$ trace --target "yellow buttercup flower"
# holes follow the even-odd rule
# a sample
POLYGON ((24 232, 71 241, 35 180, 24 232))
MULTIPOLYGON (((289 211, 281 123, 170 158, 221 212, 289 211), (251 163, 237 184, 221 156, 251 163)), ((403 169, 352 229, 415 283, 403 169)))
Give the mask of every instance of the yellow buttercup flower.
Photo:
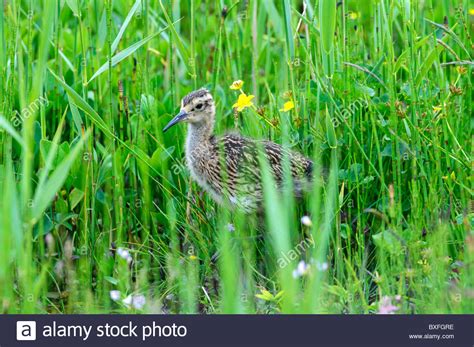
POLYGON ((350 12, 348 16, 349 16, 350 19, 354 20, 358 18, 359 16, 360 15, 356 12, 350 12))
POLYGON ((472 8, 468 10, 469 15, 470 15, 474 16, 474 8, 472 8))
POLYGON ((286 102, 285 102, 282 109, 279 110, 282 112, 286 112, 292 110, 295 106, 293 101, 291 100, 286 102))
POLYGON ((434 106, 432 107, 434 112, 437 113, 441 111, 442 109, 442 107, 438 106, 434 106))
POLYGON ((194 261, 198 259, 198 257, 194 255, 190 255, 189 258, 190 260, 194 261))
POLYGON ((454 181, 456 180, 456 175, 454 171, 453 170, 449 176, 442 176, 443 181, 444 180, 448 180, 449 177, 452 181, 454 181))
POLYGON ((253 105, 254 104, 250 101, 255 97, 252 95, 246 95, 245 93, 241 93, 237 101, 233 106, 233 108, 237 108, 237 111, 240 112, 244 109, 253 105))
POLYGON ((237 80, 232 83, 232 84, 229 88, 233 90, 240 90, 242 87, 244 83, 242 80, 237 80))

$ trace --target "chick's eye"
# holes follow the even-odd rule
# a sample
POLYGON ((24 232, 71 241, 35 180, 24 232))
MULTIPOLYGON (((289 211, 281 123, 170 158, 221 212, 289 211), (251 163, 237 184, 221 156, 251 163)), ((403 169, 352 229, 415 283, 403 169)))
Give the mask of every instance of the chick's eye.
POLYGON ((202 110, 204 105, 201 103, 200 103, 196 105, 195 108, 197 110, 202 110))

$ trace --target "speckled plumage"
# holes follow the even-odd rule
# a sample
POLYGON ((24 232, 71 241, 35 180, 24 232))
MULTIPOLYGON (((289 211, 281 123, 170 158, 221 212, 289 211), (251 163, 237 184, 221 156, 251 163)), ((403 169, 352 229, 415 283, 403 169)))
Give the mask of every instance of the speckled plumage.
POLYGON ((282 189, 283 179, 283 160, 289 159, 295 190, 298 195, 312 174, 313 162, 300 154, 269 141, 250 139, 235 133, 229 133, 219 137, 213 135, 215 108, 212 97, 207 90, 201 89, 191 93, 183 98, 181 113, 188 115, 182 121, 188 122, 188 131, 186 141, 186 161, 193 179, 202 187, 219 203, 228 203, 248 211, 254 210, 260 206, 263 200, 262 181, 259 157, 259 151, 263 150, 273 174, 278 188, 282 189))

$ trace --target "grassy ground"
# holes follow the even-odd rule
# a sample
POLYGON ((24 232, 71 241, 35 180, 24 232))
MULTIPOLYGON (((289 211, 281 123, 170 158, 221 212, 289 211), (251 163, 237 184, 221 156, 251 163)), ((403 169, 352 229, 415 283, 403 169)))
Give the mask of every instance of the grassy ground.
POLYGON ((231 313, 474 313, 474 250, 471 155, 472 103, 473 9, 468 0, 387 1, 345 1, 336 7, 336 1, 230 1, 116 0, 112 2, 72 0, 17 1, 4 0, 0 17, 0 298, 0 313, 98 313, 102 312, 231 313), (302 204, 271 190, 271 177, 265 176, 266 219, 261 219, 217 206, 190 179, 183 160, 185 126, 178 126, 163 135, 162 128, 178 110, 180 97, 203 85, 209 88, 217 102, 217 132, 234 129, 250 137, 271 139, 313 157, 318 167, 330 167, 330 176, 323 186, 316 184, 302 204), (231 109, 239 94, 228 87, 237 79, 244 80, 243 91, 254 96, 255 107, 237 113, 231 109), (287 101, 294 101, 294 109, 281 110, 287 101))

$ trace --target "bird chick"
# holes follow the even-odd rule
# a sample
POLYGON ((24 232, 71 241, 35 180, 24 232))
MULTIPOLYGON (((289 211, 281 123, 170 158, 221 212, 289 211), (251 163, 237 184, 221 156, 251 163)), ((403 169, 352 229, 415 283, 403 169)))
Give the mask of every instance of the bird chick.
POLYGON ((271 171, 278 188, 282 190, 284 181, 284 162, 288 159, 296 195, 300 194, 303 186, 311 179, 313 164, 311 160, 298 153, 289 150, 276 143, 270 141, 250 139, 234 133, 228 133, 217 138, 213 133, 216 109, 212 95, 204 88, 190 93, 182 99, 180 112, 167 124, 163 130, 165 132, 177 123, 184 122, 188 124, 188 128, 185 149, 187 166, 193 179, 212 196, 215 201, 221 204, 228 203, 249 212, 261 207, 263 200, 263 191, 259 153, 263 153, 268 162, 271 171))

